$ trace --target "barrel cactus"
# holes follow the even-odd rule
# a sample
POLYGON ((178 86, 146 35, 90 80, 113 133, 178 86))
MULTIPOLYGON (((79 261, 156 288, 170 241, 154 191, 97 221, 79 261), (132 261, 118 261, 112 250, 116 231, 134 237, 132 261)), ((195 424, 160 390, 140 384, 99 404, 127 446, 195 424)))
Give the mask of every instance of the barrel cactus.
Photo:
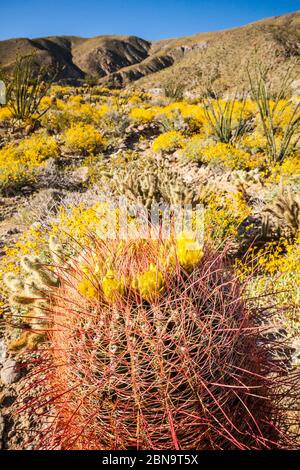
POLYGON ((82 250, 81 255, 61 268, 56 268, 60 286, 51 290, 48 317, 49 324, 48 345, 41 349, 41 379, 48 389, 25 403, 35 412, 45 414, 50 402, 49 421, 39 436, 38 445, 39 449, 98 449, 102 450, 147 449, 265 449, 294 446, 284 435, 281 424, 287 417, 286 412, 279 409, 284 380, 283 369, 272 361, 269 354, 269 339, 259 340, 258 311, 254 312, 248 309, 243 299, 242 286, 227 262, 226 253, 215 253, 210 247, 184 242, 182 236, 177 240, 91 240, 91 246, 82 250))

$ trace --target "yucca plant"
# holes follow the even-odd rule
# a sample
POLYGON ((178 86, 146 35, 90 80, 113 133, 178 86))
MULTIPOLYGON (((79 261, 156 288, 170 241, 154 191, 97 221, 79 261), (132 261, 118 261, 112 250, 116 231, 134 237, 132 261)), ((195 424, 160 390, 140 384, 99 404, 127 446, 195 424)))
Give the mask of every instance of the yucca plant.
POLYGON ((268 77, 271 68, 256 61, 254 68, 247 67, 247 70, 252 99, 256 102, 258 108, 260 120, 267 143, 267 152, 271 163, 281 162, 297 148, 300 137, 300 102, 294 104, 290 98, 286 99, 291 84, 293 80, 293 74, 294 66, 290 67, 282 78, 277 90, 275 91, 268 77), (288 107, 292 108, 292 112, 282 131, 282 135, 277 139, 278 131, 276 120, 281 117, 288 107))
POLYGON ((7 80, 7 105, 11 112, 13 118, 25 122, 35 121, 39 119, 48 111, 49 107, 40 112, 39 108, 42 98, 47 95, 53 79, 51 80, 46 67, 38 66, 34 63, 34 53, 26 56, 17 57, 15 65, 11 75, 7 80))
POLYGON ((246 101, 244 95, 239 101, 236 94, 234 98, 226 100, 221 100, 218 98, 212 98, 208 97, 203 98, 205 116, 212 130, 214 136, 219 142, 226 143, 232 143, 241 135, 246 132, 248 119, 245 118, 244 113, 246 101), (235 108, 238 102, 242 102, 238 114, 237 119, 235 119, 234 114, 235 108))

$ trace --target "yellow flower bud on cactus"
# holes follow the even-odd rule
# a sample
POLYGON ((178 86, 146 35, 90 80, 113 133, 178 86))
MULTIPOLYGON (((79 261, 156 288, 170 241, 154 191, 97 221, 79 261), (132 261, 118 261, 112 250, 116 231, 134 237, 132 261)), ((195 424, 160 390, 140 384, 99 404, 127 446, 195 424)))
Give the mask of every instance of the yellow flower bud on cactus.
POLYGON ((114 300, 117 296, 121 296, 124 294, 125 288, 124 284, 119 280, 115 278, 114 274, 112 270, 108 270, 107 274, 105 276, 102 281, 102 287, 104 294, 108 301, 109 300, 114 300))
POLYGON ((182 232, 176 241, 177 256, 179 264, 188 272, 191 272, 201 260, 203 256, 203 250, 201 245, 189 234, 182 232))
POLYGON ((165 281, 163 275, 157 268, 157 267, 151 264, 149 270, 140 274, 133 280, 132 287, 138 290, 143 299, 150 301, 158 297, 163 293, 165 286, 165 281))
POLYGON ((97 289, 89 279, 83 279, 78 285, 78 291, 84 296, 88 298, 93 298, 97 296, 97 289))

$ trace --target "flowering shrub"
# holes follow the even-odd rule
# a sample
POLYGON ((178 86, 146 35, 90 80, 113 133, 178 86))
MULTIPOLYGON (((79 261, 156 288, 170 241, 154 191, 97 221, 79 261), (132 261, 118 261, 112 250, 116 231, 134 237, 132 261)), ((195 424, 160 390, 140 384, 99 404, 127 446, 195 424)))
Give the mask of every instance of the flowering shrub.
POLYGON ((238 146, 245 150, 246 151, 252 153, 261 153, 265 152, 267 142, 265 137, 257 131, 250 134, 245 134, 241 136, 238 142, 238 146))
POLYGON ((170 131, 165 133, 164 133, 159 136, 155 139, 153 143, 152 148, 155 152, 170 152, 179 148, 183 147, 184 143, 184 136, 178 131, 170 131))
POLYGON ((6 107, 0 107, 0 122, 10 121, 9 120, 11 119, 12 115, 10 109, 6 107))
POLYGON ((82 123, 74 124, 68 129, 64 132, 63 137, 66 148, 71 152, 78 152, 82 155, 94 154, 102 150, 105 146, 105 142, 101 134, 91 125, 82 123))
POLYGON ((12 191, 25 184, 33 183, 37 177, 42 167, 45 160, 49 158, 56 158, 59 154, 59 146, 54 138, 38 134, 31 137, 24 139, 18 146, 8 145, 4 147, 0 150, 0 192, 7 192, 12 191))
POLYGON ((279 163, 275 164, 271 169, 272 173, 270 177, 270 181, 278 182, 279 183, 282 176, 285 181, 292 181, 294 180, 300 182, 300 163, 299 156, 294 155, 286 158, 281 164, 279 163))
POLYGON ((285 325, 288 329, 291 336, 298 336, 300 331, 300 320, 299 316, 300 300, 300 240, 299 235, 292 243, 283 238, 278 242, 273 242, 269 243, 262 249, 258 250, 253 248, 249 251, 245 260, 241 261, 237 261, 237 265, 243 278, 251 275, 251 281, 248 286, 247 295, 258 298, 261 297, 261 303, 263 306, 266 302, 262 296, 272 291, 272 296, 275 302, 287 309, 287 313, 284 319, 285 325))
POLYGON ((59 156, 60 150, 58 142, 52 137, 46 135, 40 134, 34 134, 34 135, 25 139, 21 141, 16 150, 18 155, 26 161, 36 162, 39 163, 49 158, 55 158, 59 156))
POLYGON ((187 140, 182 151, 182 154, 188 159, 201 161, 202 159, 203 153, 203 149, 205 146, 205 140, 204 140, 202 135, 195 134, 194 136, 187 140))
POLYGON ((240 193, 231 193, 221 194, 217 193, 212 193, 207 203, 205 211, 205 223, 207 236, 215 241, 216 245, 223 243, 230 238, 232 239, 236 237, 239 226, 247 216, 251 214, 251 209, 242 197, 240 193))
POLYGON ((150 109, 142 108, 134 108, 129 112, 129 117, 134 121, 140 123, 145 123, 149 122, 153 120, 155 116, 155 110, 151 108, 150 109))
POLYGON ((212 165, 222 165, 230 169, 253 169, 260 166, 262 163, 261 159, 250 154, 244 151, 239 149, 231 144, 219 142, 214 145, 209 145, 203 148, 203 154, 202 161, 208 163, 212 165))

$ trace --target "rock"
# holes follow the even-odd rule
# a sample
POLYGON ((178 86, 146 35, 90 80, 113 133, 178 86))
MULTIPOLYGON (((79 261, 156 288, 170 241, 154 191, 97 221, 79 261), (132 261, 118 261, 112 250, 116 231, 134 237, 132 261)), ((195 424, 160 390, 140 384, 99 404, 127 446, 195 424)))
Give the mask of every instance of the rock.
POLYGON ((3 364, 6 358, 6 347, 5 343, 3 339, 1 339, 0 342, 0 364, 3 364))
POLYGON ((89 177, 89 167, 85 166, 82 166, 73 171, 72 176, 74 180, 77 183, 85 183, 88 181, 89 177))
POLYGON ((3 445, 3 438, 5 427, 5 423, 4 418, 0 413, 0 450, 2 449, 3 445))
POLYGON ((16 361, 10 358, 8 358, 4 363, 0 375, 1 380, 5 385, 9 385, 16 382, 20 379, 21 375, 21 374, 20 370, 16 361))

